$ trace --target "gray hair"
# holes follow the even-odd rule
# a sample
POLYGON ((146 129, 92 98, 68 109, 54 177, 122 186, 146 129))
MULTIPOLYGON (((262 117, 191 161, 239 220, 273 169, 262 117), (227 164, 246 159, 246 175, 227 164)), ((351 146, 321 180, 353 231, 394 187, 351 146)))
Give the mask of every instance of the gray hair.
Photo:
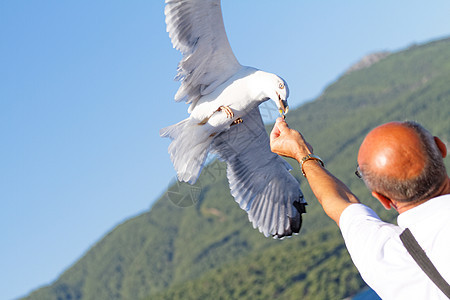
POLYGON ((376 174, 370 170, 367 166, 360 166, 361 171, 365 184, 370 190, 378 192, 391 199, 394 199, 400 202, 416 203, 427 199, 435 194, 441 186, 447 177, 447 174, 441 153, 436 144, 433 135, 421 125, 412 121, 401 122, 405 126, 414 130, 420 139, 422 148, 425 158, 425 166, 420 174, 416 177, 404 180, 384 175, 376 174))

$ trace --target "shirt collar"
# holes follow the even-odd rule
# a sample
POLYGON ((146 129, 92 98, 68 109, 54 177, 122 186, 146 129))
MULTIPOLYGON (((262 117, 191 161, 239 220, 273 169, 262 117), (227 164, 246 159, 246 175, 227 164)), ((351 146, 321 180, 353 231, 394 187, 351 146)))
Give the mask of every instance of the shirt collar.
POLYGON ((400 227, 406 228, 421 221, 422 220, 431 216, 441 209, 445 207, 450 207, 450 194, 446 194, 448 195, 443 195, 429 200, 423 203, 404 212, 397 217, 397 222, 400 227))

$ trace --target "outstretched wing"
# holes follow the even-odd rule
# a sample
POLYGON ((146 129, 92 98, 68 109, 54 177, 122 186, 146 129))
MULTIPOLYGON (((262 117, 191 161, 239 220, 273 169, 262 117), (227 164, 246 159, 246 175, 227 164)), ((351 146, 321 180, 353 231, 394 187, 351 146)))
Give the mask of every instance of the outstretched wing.
POLYGON ((185 101, 191 104, 190 111, 201 96, 212 92, 218 86, 238 71, 241 67, 233 53, 227 38, 222 17, 220 0, 166 0, 165 12, 166 18, 167 30, 171 39, 173 46, 184 55, 178 66, 178 74, 176 79, 181 81, 181 85, 175 97, 175 101, 185 101))
POLYGON ((279 156, 271 152, 269 138, 264 126, 258 106, 242 118, 244 123, 233 126, 227 131, 222 133, 215 138, 212 145, 212 150, 219 154, 227 163, 227 172, 231 193, 242 209, 247 211, 250 222, 266 236, 281 238, 299 232, 302 220, 301 214, 305 212, 305 202, 297 180, 289 173, 290 165, 279 156))

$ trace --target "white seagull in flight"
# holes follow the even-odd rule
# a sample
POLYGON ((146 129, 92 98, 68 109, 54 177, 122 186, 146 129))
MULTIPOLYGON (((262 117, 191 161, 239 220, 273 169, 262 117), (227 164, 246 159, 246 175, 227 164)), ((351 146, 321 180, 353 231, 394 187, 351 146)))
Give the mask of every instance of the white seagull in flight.
POLYGON ((161 129, 160 135, 172 139, 168 150, 179 180, 192 184, 196 182, 204 165, 207 155, 210 151, 216 153, 227 162, 227 174, 231 193, 242 209, 247 211, 250 222, 266 236, 282 238, 299 232, 306 203, 296 179, 289 173, 290 167, 284 160, 270 150, 269 138, 262 121, 258 105, 272 98, 281 114, 288 113, 287 99, 290 92, 285 81, 276 75, 259 70, 255 68, 241 65, 234 56, 226 35, 222 16, 220 0, 166 0, 165 10, 167 29, 173 45, 183 56, 179 64, 177 79, 182 83, 175 97, 175 101, 184 101, 189 104, 189 117, 174 125, 161 129))

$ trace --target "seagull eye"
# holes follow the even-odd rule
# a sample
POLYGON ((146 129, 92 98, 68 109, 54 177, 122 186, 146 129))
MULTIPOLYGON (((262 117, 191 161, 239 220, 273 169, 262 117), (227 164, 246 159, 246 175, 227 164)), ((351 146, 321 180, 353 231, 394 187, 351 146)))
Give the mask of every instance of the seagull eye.
POLYGON ((284 84, 282 83, 280 83, 279 86, 280 89, 284 89, 284 84))

